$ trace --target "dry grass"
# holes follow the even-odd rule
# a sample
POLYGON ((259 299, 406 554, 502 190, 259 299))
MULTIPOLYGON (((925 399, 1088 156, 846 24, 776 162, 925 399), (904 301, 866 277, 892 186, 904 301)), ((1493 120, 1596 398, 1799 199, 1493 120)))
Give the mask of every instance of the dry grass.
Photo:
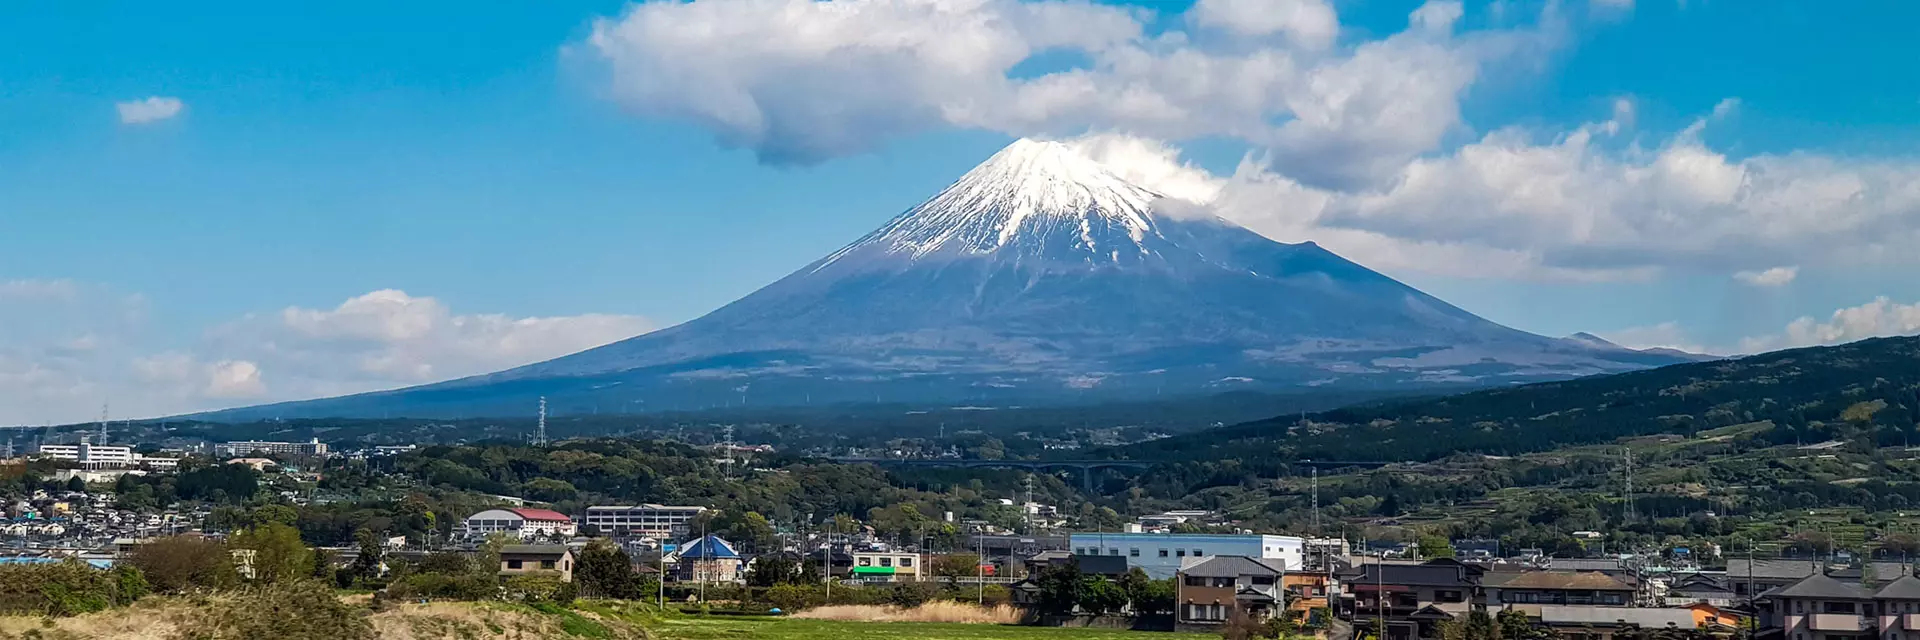
POLYGON ((851 605, 829 606, 810 609, 791 616, 802 619, 865 622, 917 622, 983 624, 1017 624, 1021 619, 1021 612, 1016 608, 1006 605, 983 607, 971 604, 948 601, 937 601, 910 608, 867 605, 851 605))
MULTIPOLYGON (((419 605, 403 605, 368 617, 379 640, 532 640, 570 638, 582 636, 622 640, 646 638, 645 632, 629 623, 588 615, 549 615, 523 607, 451 602, 419 605), (589 631, 579 628, 584 619, 597 628, 589 631)), ((209 610, 210 601, 155 597, 144 599, 132 607, 61 619, 0 616, 0 640, 35 638, 53 640, 176 640, 186 635, 209 610)))
POLYGON ((204 609, 201 605, 174 598, 147 598, 130 607, 58 619, 0 616, 0 640, 30 637, 29 632, 38 632, 38 637, 48 640, 88 639, 135 640, 169 640, 180 636, 193 625, 204 609))

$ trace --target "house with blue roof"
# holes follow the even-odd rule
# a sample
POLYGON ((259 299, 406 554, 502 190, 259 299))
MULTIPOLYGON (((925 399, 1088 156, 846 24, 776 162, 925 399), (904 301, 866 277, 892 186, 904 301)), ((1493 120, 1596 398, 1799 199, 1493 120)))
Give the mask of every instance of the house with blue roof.
POLYGON ((702 538, 679 545, 663 559, 669 566, 669 574, 673 579, 684 582, 725 583, 738 582, 743 579, 746 560, 732 544, 717 536, 708 535, 702 538))

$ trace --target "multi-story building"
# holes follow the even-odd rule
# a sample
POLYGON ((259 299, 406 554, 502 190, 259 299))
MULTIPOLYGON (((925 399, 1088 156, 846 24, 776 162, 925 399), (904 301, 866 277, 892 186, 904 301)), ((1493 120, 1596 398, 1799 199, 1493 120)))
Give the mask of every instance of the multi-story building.
POLYGON ((571 536, 578 532, 574 522, 567 516, 551 510, 526 508, 486 509, 463 520, 463 533, 468 538, 480 538, 496 533, 508 533, 523 539, 555 535, 571 536))
POLYGON ((1284 593, 1281 583, 1285 571, 1276 561, 1240 556, 1217 555, 1205 558, 1180 569, 1176 577, 1176 623, 1183 626, 1219 627, 1241 612, 1254 621, 1269 620, 1283 611, 1284 593))
POLYGON ((662 539, 677 539, 689 534, 689 523, 707 508, 698 506, 673 506, 654 504, 643 504, 635 506, 594 506, 588 507, 582 524, 594 526, 604 535, 627 536, 644 536, 662 539))
POLYGON ((113 468, 148 468, 158 470, 168 470, 178 467, 178 458, 149 456, 136 452, 129 446, 97 445, 84 440, 76 445, 42 444, 37 451, 43 457, 77 462, 84 468, 92 469, 113 468))
POLYGON ((1484 569, 1449 559, 1440 559, 1421 564, 1373 562, 1358 566, 1340 576, 1342 592, 1353 595, 1350 607, 1356 628, 1379 620, 1385 627, 1385 640, 1406 640, 1435 637, 1438 622, 1447 619, 1463 619, 1474 610, 1485 610, 1485 604, 1479 585, 1484 569))
POLYGON ((1837 579, 1824 573, 1815 573, 1792 584, 1764 594, 1758 599, 1762 631, 1756 636, 1793 640, 1851 640, 1879 638, 1883 640, 1920 640, 1920 579, 1909 575, 1901 575, 1877 589, 1869 589, 1837 579))
POLYGON ((305 443, 250 441, 237 441, 215 444, 214 451, 216 456, 225 457, 235 457, 264 454, 326 456, 329 450, 328 446, 315 438, 305 443))
POLYGON ((918 581, 924 569, 923 557, 916 553, 869 551, 856 551, 852 553, 853 561, 851 572, 854 577, 871 580, 893 582, 903 582, 918 581))
POLYGON ((1272 565, 1295 570, 1303 568, 1305 539, 1295 536, 1147 533, 1073 533, 1070 538, 1073 555, 1100 555, 1125 557, 1129 566, 1141 568, 1153 579, 1171 578, 1183 567, 1210 556, 1229 555, 1261 559, 1272 565))

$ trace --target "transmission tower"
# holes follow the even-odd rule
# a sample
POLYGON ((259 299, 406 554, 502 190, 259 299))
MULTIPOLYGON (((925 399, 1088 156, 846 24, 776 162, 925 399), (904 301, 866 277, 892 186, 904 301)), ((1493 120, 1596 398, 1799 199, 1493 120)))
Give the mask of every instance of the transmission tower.
POLYGON ((539 398, 537 423, 534 438, 534 445, 542 448, 548 444, 547 428, 546 424, 547 418, 547 399, 543 396, 539 398))
POLYGON ((101 417, 99 425, 99 438, 98 443, 103 445, 108 442, 109 405, 103 402, 101 417))
POLYGON ((1625 452, 1624 484, 1625 494, 1625 507, 1624 511, 1625 521, 1631 523, 1635 517, 1633 481, 1633 457, 1631 449, 1627 448, 1625 452))
POLYGON ((1318 489, 1317 466, 1310 467, 1311 475, 1312 517, 1312 527, 1315 535, 1320 535, 1321 528, 1318 489))

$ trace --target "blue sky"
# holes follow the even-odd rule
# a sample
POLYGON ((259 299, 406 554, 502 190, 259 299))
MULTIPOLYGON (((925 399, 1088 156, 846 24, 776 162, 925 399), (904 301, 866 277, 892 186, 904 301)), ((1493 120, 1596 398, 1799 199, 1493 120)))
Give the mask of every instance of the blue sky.
MULTIPOLYGON (((674 5, 644 14, 619 2, 471 4, 338 2, 278 5, 43 4, 10 8, 0 30, 0 284, 0 388, 0 423, 81 419, 111 401, 137 415, 392 386, 515 364, 698 316, 835 249, 933 192, 1016 136, 1110 131, 1152 139, 1229 188, 1244 158, 1272 159, 1259 175, 1293 181, 1337 201, 1310 223, 1223 214, 1288 241, 1313 239, 1490 319, 1549 335, 1588 330, 1632 342, 1737 351, 1909 331, 1920 287, 1898 242, 1920 219, 1901 195, 1920 135, 1920 77, 1908 32, 1920 7, 1908 2, 1465 2, 1460 18, 1419 39, 1403 35, 1421 1, 1334 0, 1338 34, 1317 45, 1312 24, 1241 30, 1187 3, 1146 3, 1129 13, 1148 39, 1181 31, 1182 42, 1139 45, 1152 53, 1186 46, 1226 59, 1266 46, 1329 72, 1373 45, 1446 51, 1472 76, 1414 111, 1460 110, 1456 119, 1410 126, 1407 140, 1382 141, 1348 129, 1311 132, 1335 146, 1310 148, 1277 128, 1292 112, 1190 116, 1275 123, 1275 131, 1224 133, 1196 123, 1062 106, 1040 119, 1021 114, 923 115, 955 103, 951 88, 979 85, 983 102, 1019 91, 970 73, 934 89, 892 92, 885 58, 754 56, 755 40, 646 42, 647 28, 693 30, 704 17, 674 5), (1468 148, 1505 129, 1533 151, 1605 122, 1615 127, 1578 152, 1632 180, 1696 148, 1775 181, 1763 203, 1640 201, 1631 193, 1668 179, 1584 189, 1614 198, 1597 217, 1631 217, 1637 230, 1597 242, 1561 228, 1578 199, 1456 227, 1531 230, 1482 240, 1449 224, 1493 195, 1399 190, 1410 162, 1464 172, 1468 148), (1733 213, 1813 196, 1793 185, 1845 184, 1859 176, 1868 192, 1811 221, 1750 220, 1733 213), (731 80, 755 95, 773 133, 741 134, 702 93, 731 80), (179 112, 146 122, 124 122, 115 105, 152 97, 179 100, 179 112), (839 123, 810 103, 843 92, 872 126, 839 123), (1792 268, 1786 283, 1753 285, 1734 274, 1792 268), (1650 207, 1665 217, 1719 216, 1713 224, 1649 222, 1636 214, 1650 207), (1831 316, 1882 296, 1890 302, 1843 322, 1831 316), (1700 238, 1671 242, 1648 231, 1679 227, 1700 238), (1313 173, 1321 161, 1360 167, 1337 175, 1313 173), (553 319, 533 341, 523 318, 553 319), (1363 158, 1340 155, 1369 144, 1381 150, 1363 158), (872 123, 873 114, 902 114, 902 122, 872 123), (751 68, 779 57, 780 74, 751 68), (396 360, 432 365, 394 373, 396 360), (660 84, 677 64, 688 77, 660 84)), ((1112 34, 1020 34, 1055 51, 985 75, 1019 82, 1099 66, 1112 34)), ((718 14, 745 30, 766 12, 736 2, 718 14)), ((1318 0, 1271 0, 1270 11, 1318 0)))

